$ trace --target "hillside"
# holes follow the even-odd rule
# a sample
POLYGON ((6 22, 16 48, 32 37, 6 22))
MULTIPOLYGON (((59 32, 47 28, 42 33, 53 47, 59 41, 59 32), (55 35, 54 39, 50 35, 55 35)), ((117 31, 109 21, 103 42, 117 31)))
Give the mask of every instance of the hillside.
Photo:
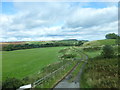
POLYGON ((119 87, 118 80, 118 69, 117 71, 118 65, 118 54, 119 56, 118 48, 116 41, 116 39, 105 39, 103 40, 97 40, 84 43, 82 48, 81 48, 84 52, 85 53, 87 54, 89 58, 87 63, 85 67, 81 76, 80 82, 81 88, 117 88, 119 87), (110 45, 112 46, 108 49, 110 49, 114 50, 114 55, 111 50, 111 52, 110 53, 107 49, 108 52, 104 52, 106 51, 103 49, 102 45, 110 45), (101 53, 104 53, 102 52, 107 53, 110 55, 111 53, 115 56, 111 57, 107 57, 106 59, 107 54, 106 56, 101 53))
POLYGON ((103 40, 97 40, 84 43, 83 46, 95 46, 108 45, 115 45, 116 41, 116 39, 105 39, 103 40))

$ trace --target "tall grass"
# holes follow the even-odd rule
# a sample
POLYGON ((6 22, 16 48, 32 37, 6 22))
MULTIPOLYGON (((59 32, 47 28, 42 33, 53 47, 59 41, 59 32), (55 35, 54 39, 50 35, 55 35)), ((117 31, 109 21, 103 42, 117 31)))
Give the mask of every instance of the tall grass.
POLYGON ((80 80, 81 84, 81 88, 118 88, 118 59, 116 58, 112 58, 114 59, 103 59, 89 60, 89 62, 88 62, 82 75, 81 82, 80 80))

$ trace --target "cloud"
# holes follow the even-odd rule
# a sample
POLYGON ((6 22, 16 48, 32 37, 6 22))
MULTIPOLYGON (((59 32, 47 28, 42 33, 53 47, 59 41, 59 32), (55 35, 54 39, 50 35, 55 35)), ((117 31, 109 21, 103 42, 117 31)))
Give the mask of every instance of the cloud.
POLYGON ((77 8, 66 21, 65 28, 66 26, 69 27, 74 27, 72 28, 79 27, 90 27, 100 25, 106 23, 112 22, 117 20, 118 19, 117 16, 118 15, 117 10, 118 12, 117 7, 113 6, 115 7, 110 7, 97 9, 93 8, 77 8))
POLYGON ((90 40, 103 39, 105 34, 108 33, 113 32, 117 33, 117 15, 117 7, 115 6, 109 6, 105 8, 91 8, 89 7, 83 8, 81 4, 73 3, 54 3, 56 2, 48 3, 49 2, 43 3, 22 3, 18 2, 20 3, 14 3, 14 8, 19 9, 17 10, 18 12, 16 13, 11 15, 3 14, 1 16, 0 29, 2 30, 2 34, 0 37, 1 40, 2 38, 2 41, 23 41, 46 40, 57 40, 73 38, 76 39, 88 39, 90 40))

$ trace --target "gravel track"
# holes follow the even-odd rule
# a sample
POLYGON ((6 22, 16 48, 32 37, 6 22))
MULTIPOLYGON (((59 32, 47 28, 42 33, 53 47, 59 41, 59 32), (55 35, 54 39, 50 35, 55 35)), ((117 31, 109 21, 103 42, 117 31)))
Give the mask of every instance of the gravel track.
POLYGON ((88 58, 84 53, 85 58, 84 56, 85 59, 81 61, 84 61, 85 62, 80 69, 79 73, 78 74, 75 78, 74 81, 70 82, 69 79, 70 81, 71 74, 74 70, 69 74, 61 81, 55 86, 53 90, 56 90, 58 88, 74 88, 76 90, 77 89, 78 90, 80 87, 80 82, 79 84, 80 79, 83 69, 85 66, 87 62, 85 60, 89 59, 88 58))

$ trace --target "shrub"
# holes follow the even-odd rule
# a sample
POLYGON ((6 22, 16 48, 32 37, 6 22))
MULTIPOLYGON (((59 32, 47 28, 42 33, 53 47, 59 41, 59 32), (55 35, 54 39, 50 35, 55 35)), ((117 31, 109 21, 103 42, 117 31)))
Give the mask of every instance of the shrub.
POLYGON ((101 52, 102 57, 106 58, 110 58, 114 57, 114 52, 113 47, 109 45, 105 45, 103 48, 102 54, 101 52))
POLYGON ((65 54, 60 57, 65 59, 68 58, 73 58, 77 56, 74 54, 65 54))
POLYGON ((21 86, 25 84, 20 80, 15 78, 8 78, 3 82, 2 87, 3 90, 10 89, 15 90, 19 88, 21 86))

